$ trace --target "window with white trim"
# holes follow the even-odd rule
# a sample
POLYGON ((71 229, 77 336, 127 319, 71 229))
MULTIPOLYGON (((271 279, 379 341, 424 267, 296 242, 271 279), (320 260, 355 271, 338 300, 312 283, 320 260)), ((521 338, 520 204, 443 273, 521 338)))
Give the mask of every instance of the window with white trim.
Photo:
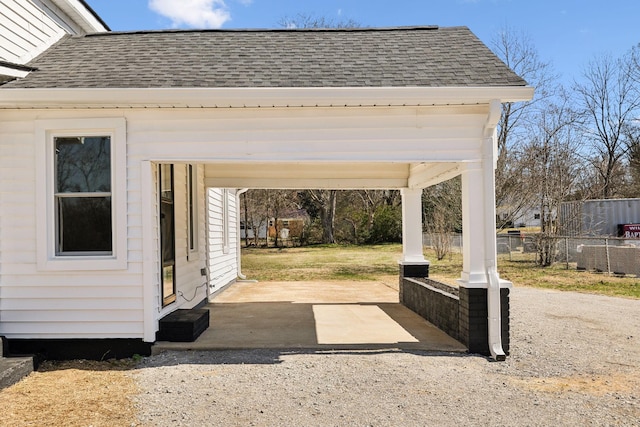
POLYGON ((53 143, 55 152, 54 201, 56 227, 55 238, 55 254, 60 256, 77 255, 113 255, 112 243, 111 174, 111 136, 102 136, 53 136, 53 143))
POLYGON ((123 118, 112 119, 36 120, 36 139, 40 148, 37 152, 37 191, 38 267, 43 270, 76 270, 125 269, 127 265, 126 194, 126 124, 123 118))

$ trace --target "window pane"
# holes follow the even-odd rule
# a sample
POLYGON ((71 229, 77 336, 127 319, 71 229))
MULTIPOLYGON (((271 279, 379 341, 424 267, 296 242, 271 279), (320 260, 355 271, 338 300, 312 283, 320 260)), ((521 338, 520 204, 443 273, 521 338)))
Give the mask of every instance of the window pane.
POLYGON ((56 163, 56 193, 82 192, 111 192, 111 173, 110 136, 100 137, 55 137, 56 163))
POLYGON ((111 197, 96 198, 92 197, 65 197, 57 198, 58 208, 58 242, 57 249, 58 253, 71 252, 112 252, 111 197))

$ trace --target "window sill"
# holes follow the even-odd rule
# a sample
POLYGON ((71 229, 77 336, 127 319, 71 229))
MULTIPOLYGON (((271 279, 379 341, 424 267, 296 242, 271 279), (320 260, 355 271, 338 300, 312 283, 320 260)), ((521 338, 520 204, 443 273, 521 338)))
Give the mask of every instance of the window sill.
POLYGON ((121 259, 112 257, 96 256, 66 256, 62 257, 56 257, 38 261, 38 269, 42 271, 85 271, 108 270, 127 270, 127 263, 126 259, 121 259))

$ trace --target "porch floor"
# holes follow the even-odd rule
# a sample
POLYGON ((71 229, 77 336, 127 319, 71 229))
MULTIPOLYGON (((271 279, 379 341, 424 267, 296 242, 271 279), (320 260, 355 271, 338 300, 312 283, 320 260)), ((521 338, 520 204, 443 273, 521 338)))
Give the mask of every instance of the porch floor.
POLYGON ((283 349, 383 349, 387 348, 451 352, 464 352, 467 348, 398 302, 398 291, 380 282, 270 282, 238 282, 214 298, 207 306, 210 312, 210 327, 194 342, 157 342, 153 347, 153 352, 158 353, 167 350, 209 350, 266 348, 283 349))

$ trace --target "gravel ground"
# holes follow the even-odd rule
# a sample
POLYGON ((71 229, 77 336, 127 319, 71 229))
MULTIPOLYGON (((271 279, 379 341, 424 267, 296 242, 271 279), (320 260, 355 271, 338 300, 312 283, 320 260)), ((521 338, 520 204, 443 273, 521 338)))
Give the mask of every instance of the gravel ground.
POLYGON ((136 399, 140 419, 145 425, 162 426, 484 426, 640 426, 640 301, 591 295, 516 287, 512 292, 512 353, 506 362, 498 363, 479 356, 407 351, 356 351, 316 352, 269 350, 202 352, 168 352, 145 359, 133 375, 141 390, 136 399))

